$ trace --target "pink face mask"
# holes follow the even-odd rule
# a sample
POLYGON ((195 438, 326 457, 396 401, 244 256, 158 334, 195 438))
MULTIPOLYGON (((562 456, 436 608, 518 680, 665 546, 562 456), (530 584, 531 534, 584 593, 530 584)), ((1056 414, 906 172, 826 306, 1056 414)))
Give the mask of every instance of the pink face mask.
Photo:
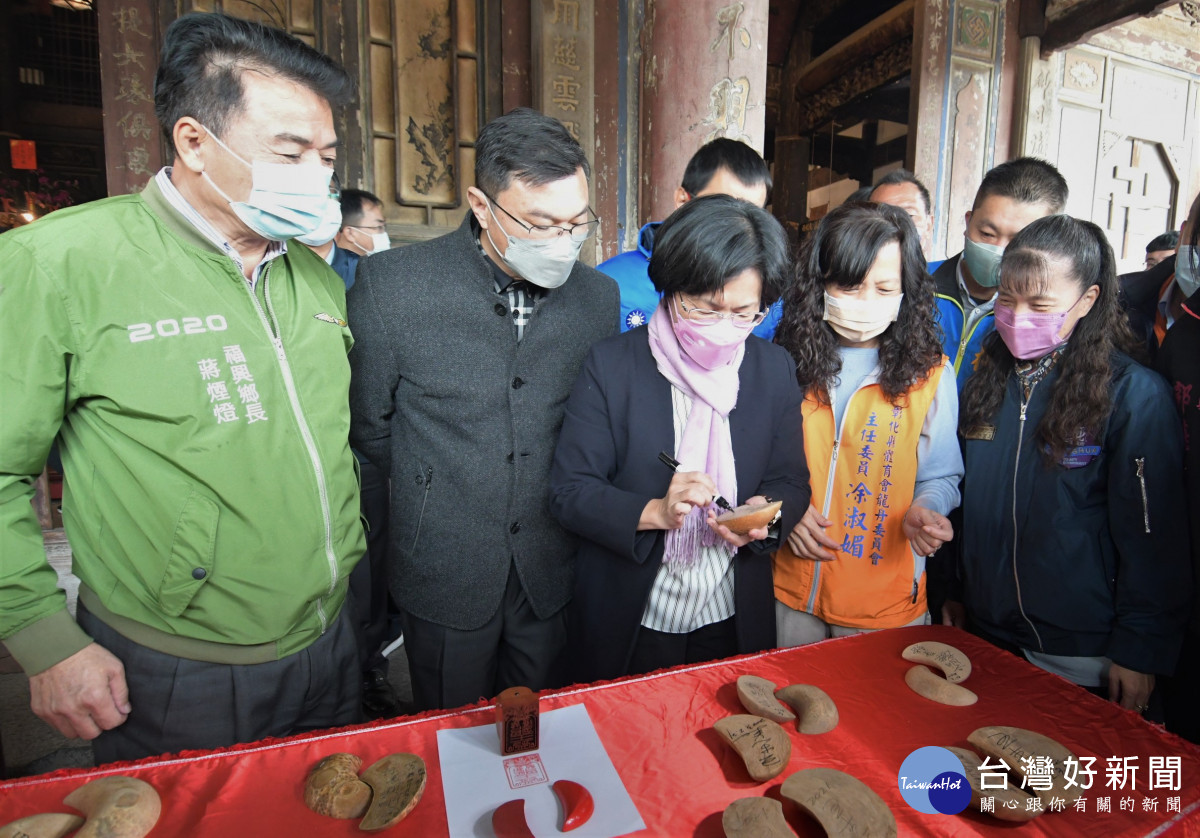
POLYGON ((726 365, 733 361, 752 331, 752 327, 739 326, 727 317, 712 323, 699 323, 687 319, 676 309, 672 322, 673 329, 682 348, 688 357, 705 369, 713 370, 726 365))
POLYGON ((1033 313, 1017 315, 1011 308, 997 302, 994 307, 995 327, 1012 355, 1019 360, 1033 360, 1041 358, 1066 342, 1069 336, 1059 337, 1067 316, 1082 298, 1082 294, 1071 307, 1062 312, 1033 313))

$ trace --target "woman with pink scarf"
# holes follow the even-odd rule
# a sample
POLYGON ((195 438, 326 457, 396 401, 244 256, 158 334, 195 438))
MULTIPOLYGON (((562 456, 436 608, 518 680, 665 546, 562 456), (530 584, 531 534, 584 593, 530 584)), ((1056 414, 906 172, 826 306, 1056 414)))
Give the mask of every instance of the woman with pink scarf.
POLYGON ((592 681, 767 649, 776 645, 770 553, 808 507, 810 495, 802 441, 801 393, 789 353, 750 334, 780 293, 790 268, 786 234, 769 212, 722 194, 691 200, 669 217, 657 231, 648 273, 663 299, 647 325, 594 344, 568 403, 552 469, 550 508, 562 524, 579 535, 574 599, 568 607, 568 671, 575 681, 592 681), (781 520, 740 537, 716 521, 721 501, 733 506, 766 500, 782 500, 781 520))

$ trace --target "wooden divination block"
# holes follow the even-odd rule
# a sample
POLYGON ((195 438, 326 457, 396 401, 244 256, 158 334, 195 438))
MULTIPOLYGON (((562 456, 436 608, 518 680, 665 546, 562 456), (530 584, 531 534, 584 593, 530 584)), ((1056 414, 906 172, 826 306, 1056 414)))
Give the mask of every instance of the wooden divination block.
POLYGON ((731 745, 743 759, 750 777, 757 782, 763 782, 779 775, 787 766, 791 753, 791 742, 787 733, 778 723, 762 717, 750 715, 733 715, 716 721, 713 726, 723 739, 731 745))

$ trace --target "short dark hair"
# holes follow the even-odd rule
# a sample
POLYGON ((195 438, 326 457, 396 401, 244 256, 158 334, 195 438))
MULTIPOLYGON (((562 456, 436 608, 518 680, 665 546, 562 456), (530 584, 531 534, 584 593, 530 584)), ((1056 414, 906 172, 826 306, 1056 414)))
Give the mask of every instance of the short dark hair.
POLYGON ((383 202, 374 194, 365 190, 353 189, 343 189, 340 193, 340 203, 343 227, 355 225, 362 220, 367 205, 374 205, 382 207, 383 202))
POLYGON ((862 186, 852 192, 843 200, 841 205, 853 203, 862 203, 870 201, 870 196, 874 187, 869 185, 862 186))
POLYGON ((1146 245, 1146 254, 1157 251, 1175 250, 1178 245, 1179 235, 1179 231, 1169 231, 1159 235, 1154 238, 1146 245))
POLYGON ((1043 160, 1030 157, 1022 157, 1000 164, 989 171, 984 177, 977 191, 972 208, 976 210, 986 197, 997 196, 1011 199, 1020 203, 1034 205, 1041 204, 1046 206, 1052 215, 1061 213, 1065 208, 1069 192, 1066 180, 1054 166, 1043 160))
POLYGON ((748 269, 756 269, 762 280, 762 306, 769 306, 779 298, 791 266, 787 236, 779 222, 767 211, 751 203, 726 195, 715 194, 686 202, 669 216, 657 230, 648 272, 654 287, 663 295, 678 293, 701 295, 720 291, 730 279, 748 269))
POLYGON ((875 190, 882 186, 905 184, 911 184, 916 187, 922 199, 925 209, 926 215, 932 215, 933 210, 930 193, 926 187, 915 175, 912 171, 903 168, 899 168, 884 175, 873 187, 870 194, 873 195, 875 190))
POLYGON ((172 131, 180 118, 190 115, 220 136, 226 131, 230 117, 241 111, 243 100, 242 75, 248 68, 274 74, 302 85, 322 97, 333 107, 348 104, 354 93, 354 81, 337 62, 280 29, 218 13, 190 13, 175 20, 166 31, 154 88, 155 113, 166 138, 173 146, 172 131))
POLYGON ((514 178, 535 188, 574 175, 581 167, 585 175, 590 177, 590 167, 583 149, 561 122, 532 109, 520 107, 490 121, 479 133, 475 147, 475 182, 477 187, 492 198, 507 189, 514 178))
POLYGON ((763 183, 769 193, 773 184, 770 172, 763 158, 750 146, 742 142, 726 138, 717 138, 705 144, 693 154, 686 167, 681 185, 691 198, 705 189, 719 169, 726 169, 745 185, 752 186, 763 183))

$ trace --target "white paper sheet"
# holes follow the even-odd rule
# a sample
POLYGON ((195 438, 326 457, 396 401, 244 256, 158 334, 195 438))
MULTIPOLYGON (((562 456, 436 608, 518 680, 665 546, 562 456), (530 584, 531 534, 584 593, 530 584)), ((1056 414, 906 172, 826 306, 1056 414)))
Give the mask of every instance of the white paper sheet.
POLYGON ((560 806, 551 784, 561 778, 582 784, 592 795, 596 809, 588 822, 567 834, 575 838, 613 838, 646 828, 608 755, 582 703, 540 714, 539 751, 502 757, 495 723, 464 729, 438 730, 437 739, 450 838, 494 838, 491 822, 492 811, 507 801, 524 798, 526 822, 536 836, 560 835, 560 806))

